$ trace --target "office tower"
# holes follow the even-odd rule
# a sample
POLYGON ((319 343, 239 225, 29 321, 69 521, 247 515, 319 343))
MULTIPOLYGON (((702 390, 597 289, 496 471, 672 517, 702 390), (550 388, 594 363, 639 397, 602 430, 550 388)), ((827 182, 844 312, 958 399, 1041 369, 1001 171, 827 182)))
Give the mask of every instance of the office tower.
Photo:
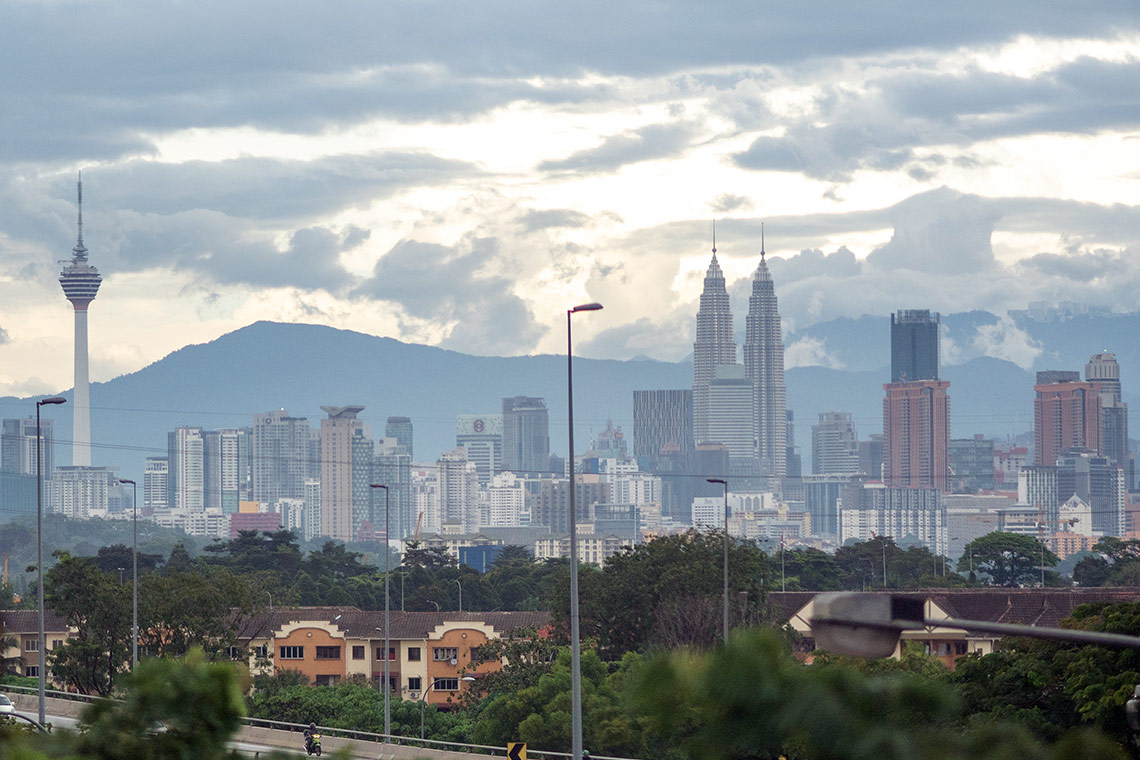
MULTIPOLYGON (((414 512, 411 471, 411 456, 403 445, 393 438, 385 438, 378 441, 374 463, 373 482, 389 486, 388 506, 393 537, 402 539, 410 536, 415 529, 416 517, 414 512)), ((383 520, 384 500, 383 489, 372 489, 374 512, 378 520, 383 520)))
POLYGON ((696 318, 696 339, 694 343, 693 424, 694 442, 701 443, 708 441, 708 387, 715 377, 716 365, 734 364, 738 361, 733 329, 733 321, 725 279, 717 261, 714 241, 711 261, 704 279, 704 285, 696 318))
POLYGON ((886 393, 883 404, 883 478, 888 486, 908 488, 933 488, 944 490, 947 486, 950 427, 948 382, 939 379, 939 315, 925 310, 901 310, 891 316, 892 382, 883 386, 886 393))
MULTIPOLYGON (((1127 497, 1122 468, 1108 458, 1088 449, 1072 449, 1060 453, 1057 460, 1057 498, 1062 504, 1075 494, 1091 508, 1093 533, 1108 536, 1123 536, 1126 531, 1126 509, 1127 497)), ((1060 528, 1046 525, 1047 532, 1054 532, 1060 528)))
POLYGON ((80 173, 78 185, 78 238, 71 261, 62 269, 59 280, 66 297, 72 304, 74 312, 74 390, 72 402, 73 412, 73 449, 72 464, 76 466, 87 466, 91 465, 90 394, 88 363, 88 345, 87 314, 90 303, 95 299, 102 279, 98 271, 87 263, 88 252, 83 243, 82 223, 82 182, 80 173))
POLYGON ((819 423, 812 426, 812 474, 851 474, 859 472, 858 437, 853 424, 851 412, 831 412, 818 413, 819 423))
MULTIPOLYGON (((37 470, 36 454, 37 448, 35 415, 24 419, 6 419, 2 421, 0 429, 0 471, 13 474, 36 476, 37 470)), ((54 465, 54 451, 53 420, 41 418, 40 427, 41 440, 40 445, 40 472, 45 482, 50 478, 54 465)))
POLYGON ((520 474, 535 474, 549 472, 550 465, 549 420, 545 399, 519 396, 502 399, 502 469, 520 474))
POLYGON ((938 380, 940 371, 939 342, 940 315, 929 310, 900 310, 891 316, 891 359, 892 383, 921 380, 938 380))
POLYGON ((168 434, 168 496, 167 501, 170 508, 201 512, 205 507, 205 482, 204 439, 202 427, 180 427, 168 434))
POLYGON ((667 456, 687 460, 693 449, 693 390, 645 390, 633 392, 634 452, 642 468, 652 473, 661 469, 662 457, 667 456))
POLYGON ((802 461, 799 448, 795 443, 795 431, 794 412, 790 409, 786 409, 786 431, 785 435, 786 445, 786 476, 789 478, 800 478, 802 475, 802 461))
POLYGON ((226 514, 238 513, 240 501, 252 501, 252 483, 251 452, 252 428, 229 428, 215 431, 203 432, 205 500, 206 508, 219 508, 226 514))
POLYGON ((813 474, 803 476, 804 500, 804 509, 810 514, 812 535, 819 537, 827 537, 838 536, 839 526, 839 510, 845 488, 855 483, 862 483, 867 477, 857 474, 813 474))
POLYGON ((885 384, 886 397, 883 404, 884 455, 883 478, 887 485, 908 488, 933 488, 944 490, 947 486, 950 431, 950 400, 947 392, 949 383, 940 379, 885 384))
POLYGON ((409 456, 414 458, 413 441, 413 425, 411 419, 405 416, 391 416, 387 418, 384 436, 385 439, 394 439, 397 443, 405 448, 406 452, 409 456))
POLYGON ((1114 354, 1105 352, 1093 355, 1085 369, 1085 381, 1099 385, 1101 412, 1100 453, 1124 468, 1126 485, 1130 488, 1134 481, 1133 464, 1129 447, 1128 428, 1128 405, 1122 401, 1119 367, 1114 354))
POLYGON ((1059 453, 1067 449, 1084 448, 1100 452, 1101 395, 1094 384, 1080 381, 1078 372, 1046 371, 1037 373, 1034 405, 1035 465, 1048 466, 1055 464, 1059 453))
POLYGON ((457 416, 456 447, 464 447, 468 459, 475 463, 480 485, 486 485, 502 467, 503 416, 499 414, 462 414, 457 416))
POLYGON ((881 433, 869 434, 869 439, 858 443, 859 461, 859 472, 867 475, 874 480, 881 480, 883 476, 884 446, 884 437, 881 433))
POLYGON ((1021 468, 1017 475, 1018 502, 1040 510, 1040 519, 1053 526, 1057 526, 1059 505, 1064 499, 1059 498, 1058 481, 1058 468, 1054 466, 1031 466, 1021 468))
POLYGON ((466 453, 461 447, 453 451, 443 453, 437 463, 438 468, 441 521, 445 533, 449 525, 455 527, 462 533, 475 533, 479 527, 479 497, 478 476, 475 463, 468 460, 466 453))
POLYGON ((896 538, 911 537, 937 554, 946 554, 949 537, 946 528, 947 513, 940 490, 931 488, 891 488, 879 483, 855 483, 849 488, 844 488, 841 498, 839 536, 840 544, 853 539, 864 541, 870 540, 873 536, 888 536, 896 538))
POLYGON ((374 516, 369 514, 373 504, 369 481, 372 475, 372 442, 364 435, 363 422, 356 417, 365 407, 357 405, 320 407, 329 416, 321 421, 321 534, 340 541, 351 541, 355 539, 361 522, 374 516))
POLYGON ((715 367, 715 374, 707 389, 707 437, 709 441, 723 444, 728 451, 730 462, 738 464, 755 462, 755 428, 753 382, 746 377, 746 368, 739 364, 720 364, 715 367))
POLYGON ((627 449, 624 434, 620 425, 615 427, 611 418, 607 418, 606 426, 591 442, 590 450, 597 456, 601 458, 627 458, 627 449))
POLYGON ((142 509, 144 513, 149 514, 156 510, 164 510, 169 509, 169 488, 168 483, 169 465, 167 457, 147 457, 144 465, 143 498, 142 509))
POLYGON ((976 434, 973 438, 950 440, 949 461, 951 476, 950 488, 957 493, 965 493, 991 489, 995 487, 994 442, 981 434, 976 434))
MULTIPOLYGON (((530 496, 532 524, 549 526, 553 535, 558 536, 566 535, 569 530, 569 481, 562 479, 545 479, 540 482, 539 491, 530 496)), ((575 483, 576 521, 581 526, 594 520, 597 505, 608 501, 610 494, 610 485, 597 474, 584 474, 578 476, 575 483)))
POLYGON ((784 348, 782 340, 781 323, 773 281, 767 265, 762 243, 761 260, 753 276, 752 289, 746 323, 746 340, 744 346, 744 364, 748 379, 752 382, 754 427, 757 441, 756 454, 764 474, 783 478, 787 473, 786 459, 788 443, 787 439, 786 396, 784 369, 784 348))
MULTIPOLYGON (((252 436, 251 468, 252 472, 252 500, 274 505, 280 498, 304 498, 304 484, 307 479, 320 479, 320 455, 312 447, 313 432, 306 417, 291 417, 284 409, 255 415, 252 436)), ((317 440, 319 445, 319 430, 317 440)))

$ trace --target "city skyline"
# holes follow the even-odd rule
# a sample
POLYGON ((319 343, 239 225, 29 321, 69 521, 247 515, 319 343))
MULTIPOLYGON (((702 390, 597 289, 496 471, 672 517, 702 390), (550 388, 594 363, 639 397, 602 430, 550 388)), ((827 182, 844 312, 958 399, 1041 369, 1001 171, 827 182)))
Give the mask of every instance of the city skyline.
MULTIPOLYGON (((721 14, 687 3, 587 8, 572 16, 506 2, 442 13, 432 5, 368 7, 118 8, 80 1, 65 15, 19 4, 4 10, 9 78, 0 200, 0 395, 48 394, 70 385, 70 330, 54 273, 73 237, 75 170, 85 170, 90 258, 106 278, 91 323, 90 380, 102 382, 259 320, 316 323, 485 355, 557 353, 560 314, 567 304, 597 300, 607 311, 581 327, 576 349, 584 357, 681 359, 689 350, 711 219, 722 228, 720 261, 731 298, 744 303, 764 221, 771 238, 768 259, 788 333, 834 317, 894 311, 897 292, 942 313, 1075 300, 1117 310, 1135 309, 1140 231, 1136 90, 1139 38, 1129 11, 1110 3, 1046 9, 1028 3, 999 15, 980 5, 828 7, 826 25, 811 5, 737 7, 721 14)), ((1022 366, 1033 346, 1013 323, 1006 321, 976 339, 1022 366)), ((836 347, 805 339, 786 345, 786 366, 835 366, 836 347)))

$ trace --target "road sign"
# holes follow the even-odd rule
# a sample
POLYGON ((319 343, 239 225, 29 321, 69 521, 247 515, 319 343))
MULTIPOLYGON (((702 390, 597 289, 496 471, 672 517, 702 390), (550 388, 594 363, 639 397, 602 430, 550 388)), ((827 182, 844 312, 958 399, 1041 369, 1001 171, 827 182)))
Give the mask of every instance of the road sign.
POLYGON ((507 756, 509 760, 526 760, 526 744, 519 742, 509 742, 507 745, 507 756))

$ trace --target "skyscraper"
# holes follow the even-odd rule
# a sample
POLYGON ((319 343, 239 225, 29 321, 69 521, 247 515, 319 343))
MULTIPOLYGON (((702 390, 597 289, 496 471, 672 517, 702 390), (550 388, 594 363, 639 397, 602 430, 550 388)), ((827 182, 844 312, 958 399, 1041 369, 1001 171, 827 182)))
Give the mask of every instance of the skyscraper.
POLYGON ((383 438, 378 443, 375 451, 372 482, 387 485, 389 489, 386 496, 381 489, 371 489, 375 513, 377 520, 382 519, 385 504, 383 499, 387 498, 393 537, 406 538, 412 534, 417 520, 413 507, 411 464, 411 457, 404 446, 394 438, 383 438))
POLYGON ((1077 372, 1042 371, 1037 373, 1034 404, 1035 465, 1052 467, 1063 450, 1074 448, 1086 448, 1099 453, 1101 417, 1100 395, 1093 383, 1081 382, 1077 372))
POLYGON ((164 510, 169 508, 168 478, 169 472, 169 466, 167 457, 147 457, 144 466, 143 499, 142 508, 145 514, 149 514, 158 509, 164 510))
POLYGON ((784 372, 784 350, 781 331, 781 322, 772 278, 767 265, 762 241, 761 260, 753 276, 746 327, 746 339, 744 347, 744 363, 747 377, 752 383, 754 425, 757 444, 756 455, 764 474, 781 478, 786 475, 787 437, 786 394, 784 372))
MULTIPOLYGON (((36 453, 37 449, 36 434, 36 417, 30 416, 23 419, 3 419, 0 435, 0 471, 8 473, 34 476, 37 472, 36 453)), ((49 419, 42 419, 40 424, 41 442, 40 471, 45 482, 49 479, 54 468, 54 456, 53 421, 49 419)))
POLYGON ((238 513, 240 501, 250 501, 252 496, 251 440, 253 431, 248 428, 229 428, 213 431, 206 431, 203 435, 205 468, 204 472, 205 494, 205 504, 207 508, 221 508, 225 514, 238 513))
POLYGON ((475 533, 479 528, 478 474, 475 463, 469 460, 463 447, 450 452, 443 452, 437 463, 439 470, 439 487, 442 524, 456 526, 462 533, 475 533))
POLYGON ((704 279, 704 286, 696 319, 696 338, 694 344, 693 431, 695 443, 708 442, 708 426, 709 414, 708 389, 716 374, 716 365, 737 363, 737 353, 733 330, 733 321, 725 279, 718 263, 714 241, 711 261, 704 279))
POLYGON ((321 534, 343 541, 354 540, 361 521, 368 518, 373 505, 369 485, 372 474, 372 442, 364 436, 363 422, 356 417, 365 407, 357 405, 339 406, 321 406, 328 416, 321 421, 321 534))
POLYGON ((387 418, 384 437, 386 439, 394 439, 397 444, 404 447, 408 455, 414 458, 413 439, 413 425, 411 419, 405 416, 391 416, 387 418))
POLYGON ((305 480, 320 478, 319 456, 312 450, 311 431, 307 418, 290 416, 284 409, 254 415, 251 459, 253 499, 271 505, 283 498, 305 498, 305 480))
POLYGON ((859 472, 858 437, 853 424, 851 412, 831 412, 818 413, 819 423, 812 426, 812 474, 853 474, 859 472))
POLYGON ((80 173, 78 184, 78 238, 71 261, 62 270, 59 279, 66 297, 72 304, 74 311, 74 377, 73 414, 73 448, 72 465, 77 466, 91 466, 90 400, 89 390, 87 313, 89 305, 95 298, 102 279, 96 268, 87 263, 88 252, 83 242, 82 225, 82 182, 80 173))
POLYGON ((708 411, 707 434, 709 440, 723 444, 728 451, 730 463, 744 469, 755 468, 755 429, 753 384, 746 376, 745 367, 739 364, 719 364, 715 369, 715 376, 708 386, 708 411))
POLYGON ((891 359, 892 383, 921 380, 939 379, 940 366, 939 349, 939 333, 940 315, 924 309, 900 310, 891 316, 891 359))
POLYGON ((490 483, 492 477, 502 468, 502 442, 503 418, 501 414, 462 414, 457 416, 456 447, 463 447, 469 460, 475 463, 478 475, 478 483, 484 486, 490 483))
POLYGON ((643 469, 652 472, 659 471, 662 456, 680 456, 684 461, 693 449, 693 391, 687 390, 647 390, 633 391, 634 453, 643 469))
POLYGON ((1099 385, 1101 413, 1100 452, 1125 470, 1125 481, 1129 489, 1133 482, 1133 463, 1129 447, 1128 428, 1128 405, 1122 401, 1119 366, 1114 354, 1105 352, 1092 355, 1085 369, 1085 381, 1099 385))
POLYGON ((547 407, 543 398, 518 396, 502 399, 502 469, 520 474, 549 472, 550 467, 549 420, 547 407))
POLYGON ((201 427, 180 427, 168 434, 168 474, 167 478, 168 494, 167 503, 170 508, 199 512, 205 509, 205 464, 203 431, 201 427))

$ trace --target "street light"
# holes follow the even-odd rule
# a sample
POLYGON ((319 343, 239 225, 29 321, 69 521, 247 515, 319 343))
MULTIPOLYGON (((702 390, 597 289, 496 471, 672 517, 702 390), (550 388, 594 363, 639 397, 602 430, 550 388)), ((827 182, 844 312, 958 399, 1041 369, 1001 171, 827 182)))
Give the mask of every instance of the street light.
POLYGON ((390 490, 387 485, 369 483, 370 487, 383 489, 385 494, 385 538, 384 547, 385 569, 384 651, 384 679, 383 683, 384 705, 384 732, 386 739, 390 734, 390 613, 389 584, 390 565, 389 522, 389 498, 390 490))
POLYGON ((572 339, 571 318, 574 313, 600 310, 604 307, 599 303, 587 303, 567 310, 567 383, 568 395, 569 497, 570 565, 570 595, 572 682, 572 760, 581 760, 583 748, 582 735, 581 678, 578 585, 578 568, 576 522, 573 400, 572 379, 572 339))
POLYGON ((43 576, 42 539, 42 517, 43 513, 42 496, 42 455, 41 406, 67 403, 65 398, 57 396, 43 399, 36 402, 36 461, 37 483, 37 565, 38 587, 37 595, 38 605, 38 644, 39 650, 38 673, 38 717, 41 724, 45 723, 46 659, 45 612, 43 576))
POLYGON ((927 627, 949 627, 988 633, 1065 641, 1075 643, 1140 649, 1140 637, 1100 632, 948 618, 943 619, 926 617, 924 601, 920 598, 909 598, 891 594, 848 592, 829 592, 816 595, 813 601, 812 633, 819 648, 842 655, 872 658, 888 657, 895 651, 902 630, 917 630, 927 627))
POLYGON ((119 483, 132 485, 132 526, 133 530, 132 561, 133 566, 132 571, 132 673, 137 669, 138 661, 138 590, 137 541, 137 483, 132 480, 120 478, 119 483))
MULTIPOLYGON (((424 720, 424 715, 428 690, 434 688, 434 680, 422 691, 422 695, 420 700, 421 704, 421 717, 420 736, 421 742, 425 739, 424 720)), ((473 676, 468 675, 460 678, 459 680, 465 682, 472 682, 476 680, 473 676)))
POLYGON ((458 579, 454 579, 458 586, 458 611, 462 613, 462 582, 458 579))
POLYGON ((707 482, 722 485, 724 496, 724 547, 723 570, 723 640, 726 644, 729 628, 729 615, 728 611, 729 597, 729 585, 728 552, 729 548, 728 529, 728 504, 727 500, 728 486, 726 479, 714 478, 706 478, 707 482))

